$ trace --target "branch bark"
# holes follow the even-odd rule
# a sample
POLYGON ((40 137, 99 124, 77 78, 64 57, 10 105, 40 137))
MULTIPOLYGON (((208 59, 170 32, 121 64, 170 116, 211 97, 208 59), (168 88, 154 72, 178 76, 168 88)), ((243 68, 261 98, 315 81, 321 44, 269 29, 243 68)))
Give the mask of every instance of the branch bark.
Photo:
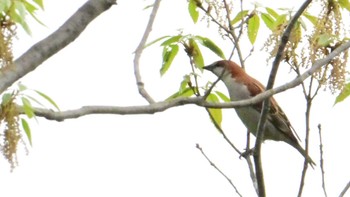
POLYGON ((149 35, 152 30, 153 23, 155 19, 161 0, 155 0, 155 2, 153 5, 153 7, 148 23, 142 38, 135 52, 134 63, 134 73, 139 93, 151 104, 155 102, 151 96, 148 93, 144 87, 144 83, 142 81, 139 67, 139 63, 141 56, 149 35))
POLYGON ((59 28, 53 33, 46 38, 42 40, 34 45, 26 52, 14 62, 14 67, 5 71, 1 72, 0 83, 0 94, 2 93, 15 82, 30 72, 34 70, 42 64, 46 60, 68 45, 75 40, 94 19, 102 13, 109 9, 112 5, 116 4, 116 0, 89 0, 82 6, 59 28))

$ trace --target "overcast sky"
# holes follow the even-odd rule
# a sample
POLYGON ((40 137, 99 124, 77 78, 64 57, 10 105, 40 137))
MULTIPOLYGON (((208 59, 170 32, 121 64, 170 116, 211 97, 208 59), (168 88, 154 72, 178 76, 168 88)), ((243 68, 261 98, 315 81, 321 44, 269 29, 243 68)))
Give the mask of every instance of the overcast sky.
MULTIPOLYGON (((229 184, 205 159, 195 147, 196 143, 200 144, 206 153, 230 178, 244 196, 255 196, 245 160, 239 160, 237 155, 222 138, 212 125, 204 109, 194 106, 182 106, 152 115, 95 115, 62 122, 49 121, 41 118, 37 121, 31 121, 33 144, 27 157, 22 150, 19 156, 19 166, 11 173, 8 165, 5 160, 0 160, 0 183, 2 187, 1 196, 13 197, 32 196, 49 196, 53 197, 72 196, 102 196, 106 197, 119 196, 235 196, 235 192, 229 184)), ((52 97, 63 110, 77 108, 86 105, 109 105, 126 106, 147 104, 145 100, 138 94, 133 74, 133 52, 139 43, 151 10, 142 9, 152 1, 118 1, 118 4, 92 22, 76 41, 45 62, 44 64, 21 80, 28 87, 42 91, 52 97)), ((349 180, 348 140, 349 136, 347 120, 349 100, 333 107, 334 96, 322 91, 314 104, 311 126, 310 154, 319 165, 315 170, 310 169, 307 175, 305 190, 305 196, 322 196, 319 162, 319 148, 317 124, 322 123, 326 177, 329 196, 337 196, 349 180)), ((268 196, 296 196, 303 163, 303 159, 297 151, 283 143, 267 141, 263 145, 263 165, 265 169, 266 184, 268 196)), ((155 45, 144 51, 141 61, 141 70, 143 79, 150 94, 158 101, 166 98, 177 90, 183 75, 191 71, 185 54, 181 51, 167 74, 162 78, 158 75, 161 64, 161 48, 155 45)), ((186 1, 163 1, 150 40, 166 35, 176 35, 181 28, 185 33, 199 34, 210 37, 229 54, 231 45, 215 34, 217 29, 213 23, 208 29, 206 24, 193 25, 188 15, 186 1)), ((33 36, 28 36, 20 30, 14 46, 17 57, 39 40, 47 36, 59 26, 86 1, 81 0, 45 1, 45 11, 39 14, 39 18, 45 23, 46 28, 32 21, 31 25, 33 36)), ((301 137, 305 132, 305 104, 300 87, 275 96, 301 137)), ((258 40, 254 55, 247 60, 247 71, 265 85, 270 69, 266 62, 267 53, 260 51, 263 40, 258 40)), ((235 114, 234 109, 224 110, 223 128, 235 144, 243 150, 245 146, 245 129, 235 114)), ((286 66, 281 68, 276 83, 280 85, 295 77, 286 66)), ((219 59, 215 54, 205 52, 205 63, 208 64, 219 59)), ((203 73, 203 81, 216 79, 209 73, 203 73)), ((274 1, 266 1, 271 6, 283 6, 274 1)), ((296 9, 303 1, 293 1, 296 9)), ((225 92, 222 83, 218 87, 225 92)))

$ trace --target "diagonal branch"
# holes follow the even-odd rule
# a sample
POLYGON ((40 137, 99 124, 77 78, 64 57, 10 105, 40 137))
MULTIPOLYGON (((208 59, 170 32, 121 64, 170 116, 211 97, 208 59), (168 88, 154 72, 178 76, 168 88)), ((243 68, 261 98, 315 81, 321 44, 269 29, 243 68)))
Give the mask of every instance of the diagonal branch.
POLYGON ((56 53, 61 50, 76 39, 84 30, 88 25, 91 22, 98 16, 105 11, 109 9, 112 5, 116 4, 116 0, 89 0, 74 13, 62 26, 53 33, 46 38, 34 45, 26 52, 14 62, 15 67, 2 72, 0 79, 0 93, 4 92, 6 89, 19 79, 35 69, 40 65, 46 60, 56 53))
MULTIPOLYGON (((261 145, 263 140, 265 124, 270 106, 269 100, 268 98, 263 101, 263 107, 258 125, 255 147, 254 156, 257 178, 258 180, 259 196, 265 196, 265 189, 261 159, 261 145)), ((274 83, 279 65, 282 58, 284 54, 284 50, 286 46, 293 28, 298 19, 304 11, 313 0, 306 0, 303 4, 292 18, 282 36, 282 39, 277 52, 275 60, 274 60, 272 68, 266 88, 268 90, 273 88, 274 83)))
POLYGON ((241 107, 256 104, 273 95, 295 87, 302 83, 306 79, 331 60, 342 52, 350 48, 350 41, 343 44, 337 48, 326 57, 315 62, 313 66, 302 74, 293 80, 285 84, 275 88, 266 91, 250 99, 238 101, 223 103, 210 103, 205 101, 203 97, 183 98, 178 98, 168 101, 159 102, 152 104, 148 105, 136 106, 126 106, 122 107, 118 106, 85 106, 79 109, 70 110, 57 112, 47 109, 37 108, 35 110, 36 115, 40 117, 44 117, 50 120, 62 121, 66 119, 78 118, 83 116, 95 114, 116 114, 120 115, 135 114, 152 114, 164 111, 170 108, 183 105, 194 104, 200 106, 212 108, 228 108, 241 107))
POLYGON ((161 0, 155 0, 155 3, 153 4, 153 8, 146 28, 142 38, 135 52, 134 63, 134 73, 139 93, 151 104, 155 102, 151 96, 148 93, 144 87, 144 83, 142 81, 139 67, 139 63, 141 56, 149 35, 152 30, 153 23, 155 19, 161 0))

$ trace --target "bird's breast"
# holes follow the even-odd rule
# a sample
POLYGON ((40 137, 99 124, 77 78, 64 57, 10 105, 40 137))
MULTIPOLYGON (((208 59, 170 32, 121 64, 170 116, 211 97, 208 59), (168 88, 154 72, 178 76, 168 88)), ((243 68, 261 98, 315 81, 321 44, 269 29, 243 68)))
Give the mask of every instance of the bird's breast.
POLYGON ((224 78, 223 81, 225 84, 229 92, 230 98, 232 101, 236 101, 240 100, 247 99, 251 98, 251 94, 246 85, 240 82, 233 78, 229 77, 228 78, 224 78))

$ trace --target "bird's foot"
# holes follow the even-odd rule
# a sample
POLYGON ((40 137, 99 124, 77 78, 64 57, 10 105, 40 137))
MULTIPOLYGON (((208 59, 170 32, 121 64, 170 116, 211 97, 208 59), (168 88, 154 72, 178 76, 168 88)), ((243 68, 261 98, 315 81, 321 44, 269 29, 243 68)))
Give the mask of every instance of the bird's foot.
POLYGON ((241 157, 247 158, 248 157, 251 155, 253 155, 254 151, 254 148, 250 148, 252 149, 245 150, 244 153, 243 151, 239 157, 241 160, 241 157))

